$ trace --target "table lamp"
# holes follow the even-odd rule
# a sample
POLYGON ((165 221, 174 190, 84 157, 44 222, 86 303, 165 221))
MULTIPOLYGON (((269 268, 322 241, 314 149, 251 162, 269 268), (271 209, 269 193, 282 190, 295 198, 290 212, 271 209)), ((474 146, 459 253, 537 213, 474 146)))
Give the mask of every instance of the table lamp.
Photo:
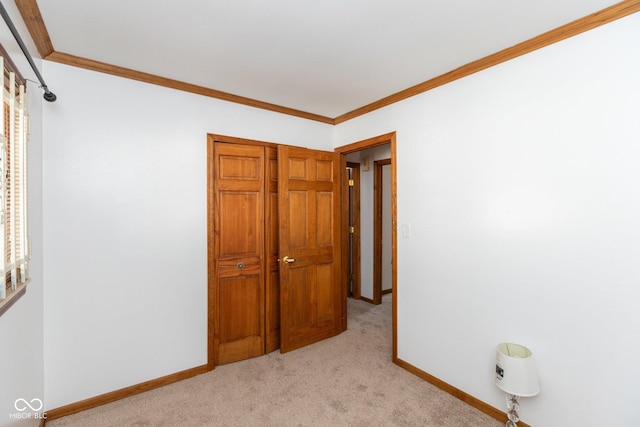
POLYGON ((537 395, 540 391, 535 362, 532 356, 532 351, 521 345, 510 343, 502 343, 497 346, 496 353, 496 385, 507 394, 507 419, 506 427, 516 427, 519 420, 518 409, 519 411, 519 397, 529 397, 537 395))

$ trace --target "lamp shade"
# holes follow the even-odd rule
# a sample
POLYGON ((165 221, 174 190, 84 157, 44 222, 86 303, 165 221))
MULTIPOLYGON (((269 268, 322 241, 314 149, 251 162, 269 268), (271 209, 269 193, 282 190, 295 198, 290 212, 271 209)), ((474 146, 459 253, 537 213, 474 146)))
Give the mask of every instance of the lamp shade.
POLYGON ((529 397, 537 395, 540 391, 535 362, 529 349, 521 345, 510 343, 502 343, 497 346, 496 353, 496 385, 506 393, 522 397, 529 397))

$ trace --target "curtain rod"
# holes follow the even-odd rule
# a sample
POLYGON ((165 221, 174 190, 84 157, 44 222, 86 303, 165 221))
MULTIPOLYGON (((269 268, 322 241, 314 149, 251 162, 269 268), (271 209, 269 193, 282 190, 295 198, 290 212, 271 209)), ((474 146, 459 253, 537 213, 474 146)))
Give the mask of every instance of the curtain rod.
POLYGON ((43 96, 44 99, 49 102, 54 102, 57 98, 55 94, 49 90, 42 76, 36 66, 22 39, 19 34, 6 10, 0 1, 0 13, 12 33, 14 37, 24 54, 29 63, 36 75, 40 83, 41 87, 45 92, 43 96))

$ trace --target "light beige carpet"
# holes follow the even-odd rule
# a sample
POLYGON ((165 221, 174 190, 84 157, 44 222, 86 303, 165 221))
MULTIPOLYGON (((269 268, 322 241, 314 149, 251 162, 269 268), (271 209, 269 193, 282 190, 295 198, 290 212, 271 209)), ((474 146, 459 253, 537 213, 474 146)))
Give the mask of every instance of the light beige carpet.
POLYGON ((502 424, 392 363, 391 295, 385 295, 381 305, 375 306, 359 300, 348 300, 348 330, 337 337, 285 354, 275 352, 249 360, 216 367, 214 371, 125 399, 47 423, 47 427, 152 426, 407 426, 498 427, 502 424))

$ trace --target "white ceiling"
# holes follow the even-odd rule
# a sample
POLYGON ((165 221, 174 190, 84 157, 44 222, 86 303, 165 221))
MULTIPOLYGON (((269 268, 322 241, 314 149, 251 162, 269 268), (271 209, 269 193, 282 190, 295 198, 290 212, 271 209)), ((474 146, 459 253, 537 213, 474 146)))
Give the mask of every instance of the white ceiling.
POLYGON ((55 51, 107 63, 328 117, 338 116, 595 12, 619 2, 615 0, 319 0, 120 0, 98 1, 76 0, 37 0, 55 51))

